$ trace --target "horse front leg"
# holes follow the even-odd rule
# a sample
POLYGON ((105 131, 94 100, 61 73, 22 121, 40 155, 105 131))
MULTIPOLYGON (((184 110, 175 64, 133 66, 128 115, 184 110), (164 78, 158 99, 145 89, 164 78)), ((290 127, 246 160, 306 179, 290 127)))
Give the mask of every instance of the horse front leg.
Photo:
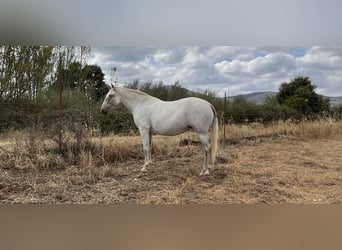
POLYGON ((141 171, 147 171, 146 167, 152 163, 151 153, 152 145, 152 132, 148 129, 143 128, 139 128, 140 133, 142 138, 143 144, 143 149, 145 158, 145 162, 141 169, 141 171))

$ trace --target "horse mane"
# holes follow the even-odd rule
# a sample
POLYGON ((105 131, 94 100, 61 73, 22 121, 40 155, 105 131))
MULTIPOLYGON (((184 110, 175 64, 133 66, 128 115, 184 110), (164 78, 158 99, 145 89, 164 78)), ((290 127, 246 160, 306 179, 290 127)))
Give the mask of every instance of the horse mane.
POLYGON ((119 87, 119 89, 129 92, 139 95, 140 95, 147 98, 157 98, 150 95, 139 90, 122 87, 119 87))
POLYGON ((136 89, 132 89, 123 87, 120 87, 120 89, 124 89, 126 91, 134 92, 134 93, 147 96, 151 96, 149 95, 148 94, 136 89))

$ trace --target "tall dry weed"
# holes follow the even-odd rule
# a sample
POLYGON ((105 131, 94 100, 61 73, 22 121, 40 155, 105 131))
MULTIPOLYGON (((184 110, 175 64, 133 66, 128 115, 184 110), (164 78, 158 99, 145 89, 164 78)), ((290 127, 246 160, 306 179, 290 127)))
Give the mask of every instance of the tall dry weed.
MULTIPOLYGON (((322 119, 313 121, 302 121, 294 122, 289 120, 276 122, 266 125, 259 123, 253 123, 246 125, 232 125, 226 126, 226 138, 231 139, 235 139, 239 140, 248 137, 264 137, 281 136, 294 137, 304 139, 333 139, 342 138, 342 121, 335 120, 331 118, 322 119)), ((220 132, 221 138, 223 135, 223 131, 222 126, 220 132)))

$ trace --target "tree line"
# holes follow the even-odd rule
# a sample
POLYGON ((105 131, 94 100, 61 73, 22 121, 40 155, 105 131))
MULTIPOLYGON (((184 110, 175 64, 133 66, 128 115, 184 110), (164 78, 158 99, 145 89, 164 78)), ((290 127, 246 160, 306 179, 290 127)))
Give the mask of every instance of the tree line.
MULTIPOLYGON (((103 97, 107 90, 102 69, 96 65, 90 65, 87 63, 91 48, 88 46, 0 46, 0 130, 9 129, 24 128, 32 124, 43 123, 56 123, 56 119, 58 111, 58 96, 59 86, 62 81, 63 88, 63 103, 64 115, 66 118, 73 117, 72 113, 85 115, 84 107, 93 105, 103 97)), ((87 110, 87 118, 91 110, 87 110)))
POLYGON ((62 80, 64 88, 71 90, 80 90, 86 94, 87 98, 97 100, 102 96, 105 89, 104 76, 100 67, 96 65, 89 65, 87 63, 91 48, 87 46, 0 46, 0 95, 2 102, 13 102, 21 100, 38 100, 44 98, 49 92, 58 89, 59 81, 62 80))
MULTIPOLYGON (((98 129, 104 133, 113 132, 127 133, 135 130, 132 118, 124 107, 120 105, 105 117, 99 111, 101 104, 108 89, 104 80, 104 74, 99 66, 88 64, 88 58, 90 54, 91 48, 87 46, 0 46, 0 131, 8 129, 21 129, 33 126, 42 128, 56 126, 59 118, 59 98, 60 84, 63 84, 63 124, 75 123, 90 129, 98 129)), ((315 88, 309 77, 296 77, 289 82, 282 83, 277 96, 268 98, 264 104, 259 105, 249 102, 241 96, 227 102, 225 108, 223 98, 218 96, 216 92, 208 90, 188 91, 179 81, 171 85, 167 85, 162 82, 142 82, 135 80, 125 83, 125 87, 141 90, 160 99, 169 101, 190 96, 196 96, 207 100, 214 105, 220 117, 221 122, 231 123, 262 122, 267 123, 275 120, 300 119, 314 119, 328 115, 341 119, 342 107, 330 108, 329 100, 315 92, 315 88)))

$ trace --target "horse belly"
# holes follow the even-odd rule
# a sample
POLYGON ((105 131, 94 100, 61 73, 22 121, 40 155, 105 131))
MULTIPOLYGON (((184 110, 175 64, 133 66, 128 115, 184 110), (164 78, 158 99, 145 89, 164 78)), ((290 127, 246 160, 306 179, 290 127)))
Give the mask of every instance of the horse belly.
POLYGON ((153 128, 153 133, 156 134, 161 135, 165 135, 172 136, 181 134, 188 130, 188 127, 180 127, 176 128, 161 127, 157 128, 153 128))
POLYGON ((167 135, 178 135, 182 133, 183 133, 189 129, 189 127, 186 123, 182 117, 178 117, 176 116, 178 115, 174 114, 172 115, 166 116, 153 122, 152 123, 152 129, 154 134, 167 135))

